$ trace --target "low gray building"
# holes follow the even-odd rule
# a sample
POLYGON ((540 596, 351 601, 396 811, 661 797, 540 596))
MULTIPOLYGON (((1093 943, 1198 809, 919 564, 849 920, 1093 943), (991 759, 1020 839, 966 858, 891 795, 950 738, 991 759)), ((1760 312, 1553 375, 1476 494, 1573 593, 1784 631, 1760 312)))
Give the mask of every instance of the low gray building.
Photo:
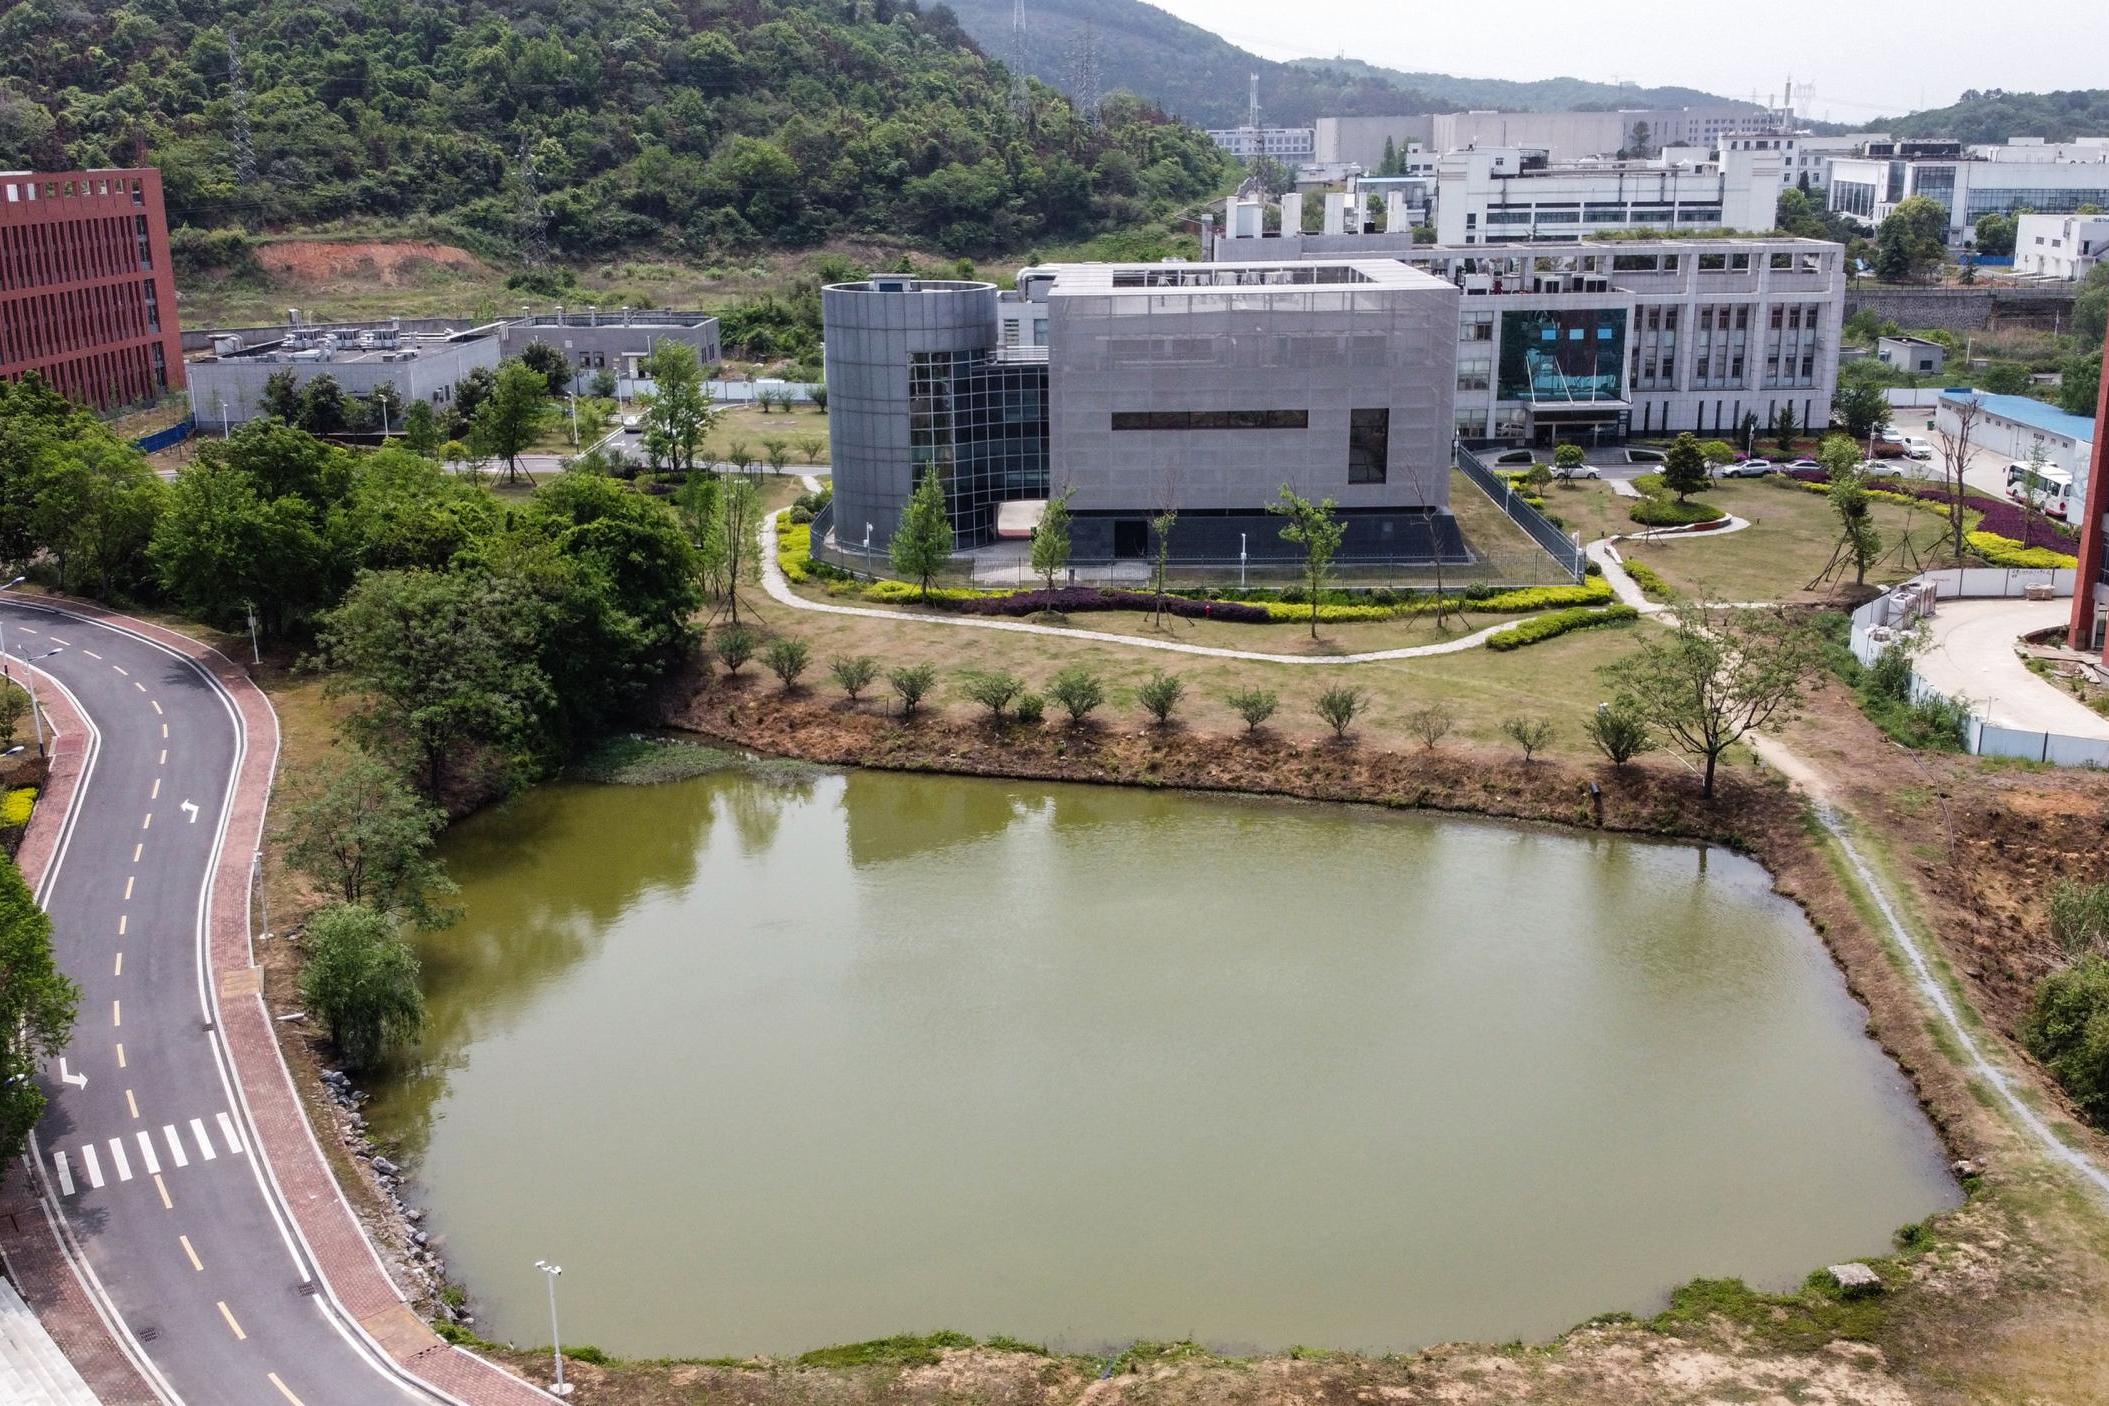
POLYGON ((1267 507, 1285 483, 1311 498, 1333 498, 1349 528, 1343 558, 1410 560, 1462 552, 1448 509, 1458 289, 1393 259, 1306 263, 1059 265, 1023 270, 1014 293, 983 283, 882 277, 823 290, 838 544, 885 546, 919 475, 933 466, 945 479, 951 518, 963 548, 993 541, 1000 504, 1071 493, 1075 558, 1085 562, 1144 557, 1150 550, 1149 518, 1171 505, 1181 513, 1173 551, 1184 560, 1292 555, 1267 507))
POLYGON ((540 340, 562 352, 573 369, 573 391, 586 391, 597 372, 606 371, 623 381, 638 377, 638 364, 662 341, 680 342, 695 348, 705 369, 722 360, 719 319, 699 313, 627 308, 613 313, 595 309, 568 310, 560 307, 549 313, 524 312, 522 317, 498 324, 501 357, 518 357, 529 343, 540 340))
POLYGON ((232 427, 262 415, 264 388, 274 374, 291 373, 298 388, 326 373, 347 396, 368 397, 383 385, 391 386, 404 406, 421 399, 441 409, 451 403, 455 386, 477 368, 494 368, 501 358, 497 326, 484 326, 455 331, 409 332, 392 322, 321 327, 299 324, 274 330, 256 341, 228 334, 215 339, 213 354, 188 362, 188 395, 193 415, 203 428, 232 427))
POLYGON ((1944 371, 1948 348, 1938 341, 1906 335, 1902 336, 1883 336, 1878 339, 1876 355, 1882 362, 1909 373, 1938 375, 1944 371))

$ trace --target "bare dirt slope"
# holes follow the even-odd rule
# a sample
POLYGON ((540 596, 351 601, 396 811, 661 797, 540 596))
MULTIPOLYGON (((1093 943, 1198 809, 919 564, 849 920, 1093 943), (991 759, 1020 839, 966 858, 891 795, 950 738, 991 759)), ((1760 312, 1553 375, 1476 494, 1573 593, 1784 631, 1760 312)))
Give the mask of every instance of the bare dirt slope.
POLYGON ((480 259, 459 247, 428 241, 379 241, 290 239, 267 242, 258 249, 257 259, 268 274, 291 283, 317 285, 348 281, 369 285, 400 286, 438 269, 480 275, 490 272, 480 259))

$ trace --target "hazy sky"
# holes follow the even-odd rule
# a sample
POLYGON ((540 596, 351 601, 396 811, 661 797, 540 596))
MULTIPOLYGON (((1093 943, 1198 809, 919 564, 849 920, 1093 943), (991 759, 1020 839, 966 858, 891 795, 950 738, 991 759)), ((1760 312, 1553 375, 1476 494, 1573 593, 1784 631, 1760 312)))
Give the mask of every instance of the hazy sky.
POLYGON ((1952 101, 1964 89, 1996 87, 2032 91, 2109 86, 2109 12, 2098 6, 2010 9, 1959 0, 1922 0, 1892 8, 1857 0, 1764 0, 1736 5, 1673 0, 1509 1, 1487 5, 1406 5, 1384 0, 1152 0, 1156 5, 1269 58, 1343 55, 1398 69, 1517 79, 1559 76, 1683 85, 1734 97, 1779 93, 1791 75, 1798 88, 1814 83, 1814 101, 1797 109, 1820 119, 1851 123, 1952 101), (2049 30, 2022 29, 2025 17, 2042 17, 2049 30))

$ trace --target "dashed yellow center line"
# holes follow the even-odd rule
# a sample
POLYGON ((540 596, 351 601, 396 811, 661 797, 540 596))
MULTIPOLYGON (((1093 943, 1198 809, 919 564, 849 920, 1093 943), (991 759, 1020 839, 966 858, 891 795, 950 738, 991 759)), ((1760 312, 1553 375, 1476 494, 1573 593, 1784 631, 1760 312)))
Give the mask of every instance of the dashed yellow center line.
POLYGON ((304 1406, 303 1402, 286 1386, 276 1373, 267 1373, 268 1379, 291 1406, 304 1406))
POLYGON ((202 1263, 186 1235, 179 1235, 179 1241, 185 1253, 193 1267, 194 1271, 202 1273, 203 1269, 202 1263))
POLYGON ((126 1067, 126 1058, 124 1048, 121 1042, 116 1045, 116 1055, 118 1067, 122 1069, 126 1067))
POLYGON ((153 1173, 153 1179, 165 1210, 173 1210, 173 1204, 160 1173, 153 1173))
POLYGON ((121 1026, 121 1010, 120 1003, 117 999, 113 999, 112 1006, 113 1027, 121 1026))
POLYGON ((133 1090, 127 1088, 124 1093, 131 1116, 136 1120, 140 1115, 133 1090))
POLYGON ((235 1318, 225 1301, 218 1301, 217 1306, 224 1319, 237 1340, 246 1340, 246 1335, 235 1318))

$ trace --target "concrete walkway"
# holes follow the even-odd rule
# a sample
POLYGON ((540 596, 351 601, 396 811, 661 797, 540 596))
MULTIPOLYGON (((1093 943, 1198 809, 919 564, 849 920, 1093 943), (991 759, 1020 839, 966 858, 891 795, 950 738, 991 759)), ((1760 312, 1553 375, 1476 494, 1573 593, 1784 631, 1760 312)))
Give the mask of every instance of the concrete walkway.
POLYGON ((2082 738, 2109 740, 2109 720, 2026 668, 2014 648, 2021 635, 2062 625, 2070 618, 2070 600, 2041 602, 2001 599, 1941 601, 1929 624, 1930 643, 1915 665, 1925 682, 1950 698, 1969 701, 1993 724, 2023 731, 2059 733, 2082 738))
POLYGON ((906 615, 898 611, 814 601, 798 595, 784 577, 777 562, 777 536, 774 515, 764 516, 761 532, 761 567, 764 590, 776 602, 800 611, 959 628, 979 629, 1064 638, 1083 642, 1120 645, 1188 655, 1282 664, 1332 666, 1403 660, 1457 653, 1482 646, 1488 637, 1516 622, 1507 621, 1437 644, 1340 655, 1301 655, 1242 650, 1008 620, 938 614, 906 615))

